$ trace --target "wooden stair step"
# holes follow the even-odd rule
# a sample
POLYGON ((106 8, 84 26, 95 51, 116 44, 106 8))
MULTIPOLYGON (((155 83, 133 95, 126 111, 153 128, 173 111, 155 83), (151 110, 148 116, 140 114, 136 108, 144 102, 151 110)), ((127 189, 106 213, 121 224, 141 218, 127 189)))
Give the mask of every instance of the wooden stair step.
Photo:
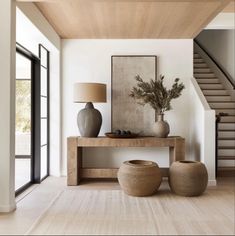
POLYGON ((234 132, 235 130, 235 129, 229 129, 231 130, 225 129, 218 129, 218 131, 225 132, 234 132))
POLYGON ((217 142, 219 147, 222 147, 220 146, 225 147, 235 147, 235 139, 218 139, 217 142))
POLYGON ((235 115, 233 116, 228 116, 230 115, 226 116, 221 116, 220 119, 220 123, 232 123, 230 122, 234 123, 235 121, 235 115))
POLYGON ((235 137, 218 137, 218 140, 235 140, 235 137))
POLYGON ((235 160, 235 156, 218 156, 217 159, 220 160, 235 160))
POLYGON ((205 61, 201 58, 195 58, 194 56, 194 63, 200 63, 205 61))
POLYGON ((194 68, 209 68, 207 64, 205 63, 196 63, 198 64, 194 64, 194 68))
POLYGON ((221 123, 219 121, 218 126, 219 129, 234 130, 235 128, 235 122, 231 122, 221 123))
POLYGON ((214 102, 209 102, 210 107, 214 109, 221 108, 225 109, 230 108, 228 109, 232 108, 230 109, 235 109, 235 103, 233 102, 220 102, 212 101, 214 102))
POLYGON ((215 102, 213 101, 218 102, 220 101, 223 102, 231 101, 231 97, 228 95, 205 95, 207 101, 210 102, 215 102))
POLYGON ((235 102, 233 101, 225 101, 227 102, 219 101, 215 101, 212 103, 222 103, 235 104, 235 102))
POLYGON ((221 96, 228 95, 228 93, 225 89, 219 90, 208 90, 204 89, 203 92, 204 95, 207 96, 221 96))
POLYGON ((196 53, 193 54, 195 55, 193 55, 195 59, 200 58, 202 57, 198 54, 196 53))
POLYGON ((207 83, 203 84, 200 84, 200 88, 203 90, 223 90, 224 89, 223 85, 218 83, 219 84, 214 84, 207 83))
POLYGON ((235 149, 235 146, 218 146, 218 149, 228 149, 232 150, 235 149))
POLYGON ((200 84, 220 84, 220 83, 219 79, 215 78, 196 78, 196 79, 199 85, 200 84))
POLYGON ((235 167, 218 167, 217 176, 220 177, 234 177, 235 175, 235 167))
POLYGON ((194 74, 207 73, 211 73, 211 72, 210 68, 194 68, 194 74))
POLYGON ((215 111, 216 109, 216 114, 223 113, 227 113, 229 115, 235 115, 235 109, 233 108, 216 108, 215 111))
POLYGON ((223 129, 218 129, 218 131, 225 132, 235 132, 235 129, 229 129, 231 130, 223 129))
POLYGON ((211 72, 209 73, 194 73, 194 77, 199 78, 216 78, 215 74, 211 72))
POLYGON ((218 130, 218 139, 228 139, 226 138, 234 140, 235 138, 235 129, 234 131, 230 131, 226 130, 224 131, 218 130))

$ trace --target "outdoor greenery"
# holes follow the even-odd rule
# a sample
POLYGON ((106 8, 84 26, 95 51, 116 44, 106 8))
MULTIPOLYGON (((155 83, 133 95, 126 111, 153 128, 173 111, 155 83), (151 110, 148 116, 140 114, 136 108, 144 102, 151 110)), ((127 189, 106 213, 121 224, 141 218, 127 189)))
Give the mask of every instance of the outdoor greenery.
POLYGON ((31 85, 30 80, 16 80, 16 130, 17 132, 26 133, 30 132, 31 126, 31 85))
POLYGON ((167 89, 164 85, 163 83, 164 79, 164 75, 160 75, 160 78, 156 80, 150 80, 150 82, 144 82, 142 78, 138 75, 135 78, 137 82, 137 87, 133 87, 131 91, 130 96, 138 101, 138 104, 142 105, 149 104, 157 113, 158 114, 164 114, 164 112, 172 109, 171 104, 172 99, 176 99, 180 96, 182 91, 185 87, 183 83, 179 83, 179 78, 176 78, 173 85, 171 89, 167 89))

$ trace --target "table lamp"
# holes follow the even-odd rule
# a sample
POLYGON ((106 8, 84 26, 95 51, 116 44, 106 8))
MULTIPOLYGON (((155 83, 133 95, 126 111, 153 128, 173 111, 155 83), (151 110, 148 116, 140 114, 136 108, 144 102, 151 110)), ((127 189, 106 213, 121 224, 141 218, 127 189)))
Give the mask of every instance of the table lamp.
POLYGON ((77 120, 78 128, 82 137, 97 137, 100 131, 100 130, 102 123, 102 116, 100 112, 96 109, 94 108, 93 103, 94 102, 99 103, 97 102, 102 103, 106 102, 106 84, 96 83, 75 83, 74 86, 74 95, 73 93, 75 103, 86 103, 86 104, 85 108, 80 111, 77 116, 77 120))

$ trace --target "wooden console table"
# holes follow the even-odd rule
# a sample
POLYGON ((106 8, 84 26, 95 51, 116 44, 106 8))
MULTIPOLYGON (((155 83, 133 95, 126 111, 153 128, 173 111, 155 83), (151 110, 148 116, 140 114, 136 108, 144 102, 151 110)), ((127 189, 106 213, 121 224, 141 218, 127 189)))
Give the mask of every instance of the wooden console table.
MULTIPOLYGON (((106 168, 108 169, 86 168, 82 168, 82 149, 89 147, 169 147, 169 152, 170 164, 175 161, 185 159, 185 139, 177 136, 165 138, 146 137, 142 137, 130 139, 115 139, 104 137, 91 138, 73 137, 68 137, 67 142, 67 168, 68 172, 67 183, 69 186, 73 186, 78 185, 82 178, 116 178, 118 169, 106 168)), ((168 176, 168 168, 161 168, 163 176, 168 176)))

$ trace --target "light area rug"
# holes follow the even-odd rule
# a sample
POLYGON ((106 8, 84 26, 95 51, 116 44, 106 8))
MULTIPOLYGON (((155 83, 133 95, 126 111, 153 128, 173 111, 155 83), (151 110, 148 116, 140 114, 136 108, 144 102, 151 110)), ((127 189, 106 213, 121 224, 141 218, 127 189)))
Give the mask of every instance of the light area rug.
POLYGON ((151 197, 140 198, 127 196, 120 190, 75 190, 66 189, 58 195, 28 232, 27 235, 165 235, 184 235, 197 234, 223 235, 234 234, 234 195, 215 191, 207 191, 203 196, 199 197, 188 198, 177 196, 168 191, 162 191, 151 197))

